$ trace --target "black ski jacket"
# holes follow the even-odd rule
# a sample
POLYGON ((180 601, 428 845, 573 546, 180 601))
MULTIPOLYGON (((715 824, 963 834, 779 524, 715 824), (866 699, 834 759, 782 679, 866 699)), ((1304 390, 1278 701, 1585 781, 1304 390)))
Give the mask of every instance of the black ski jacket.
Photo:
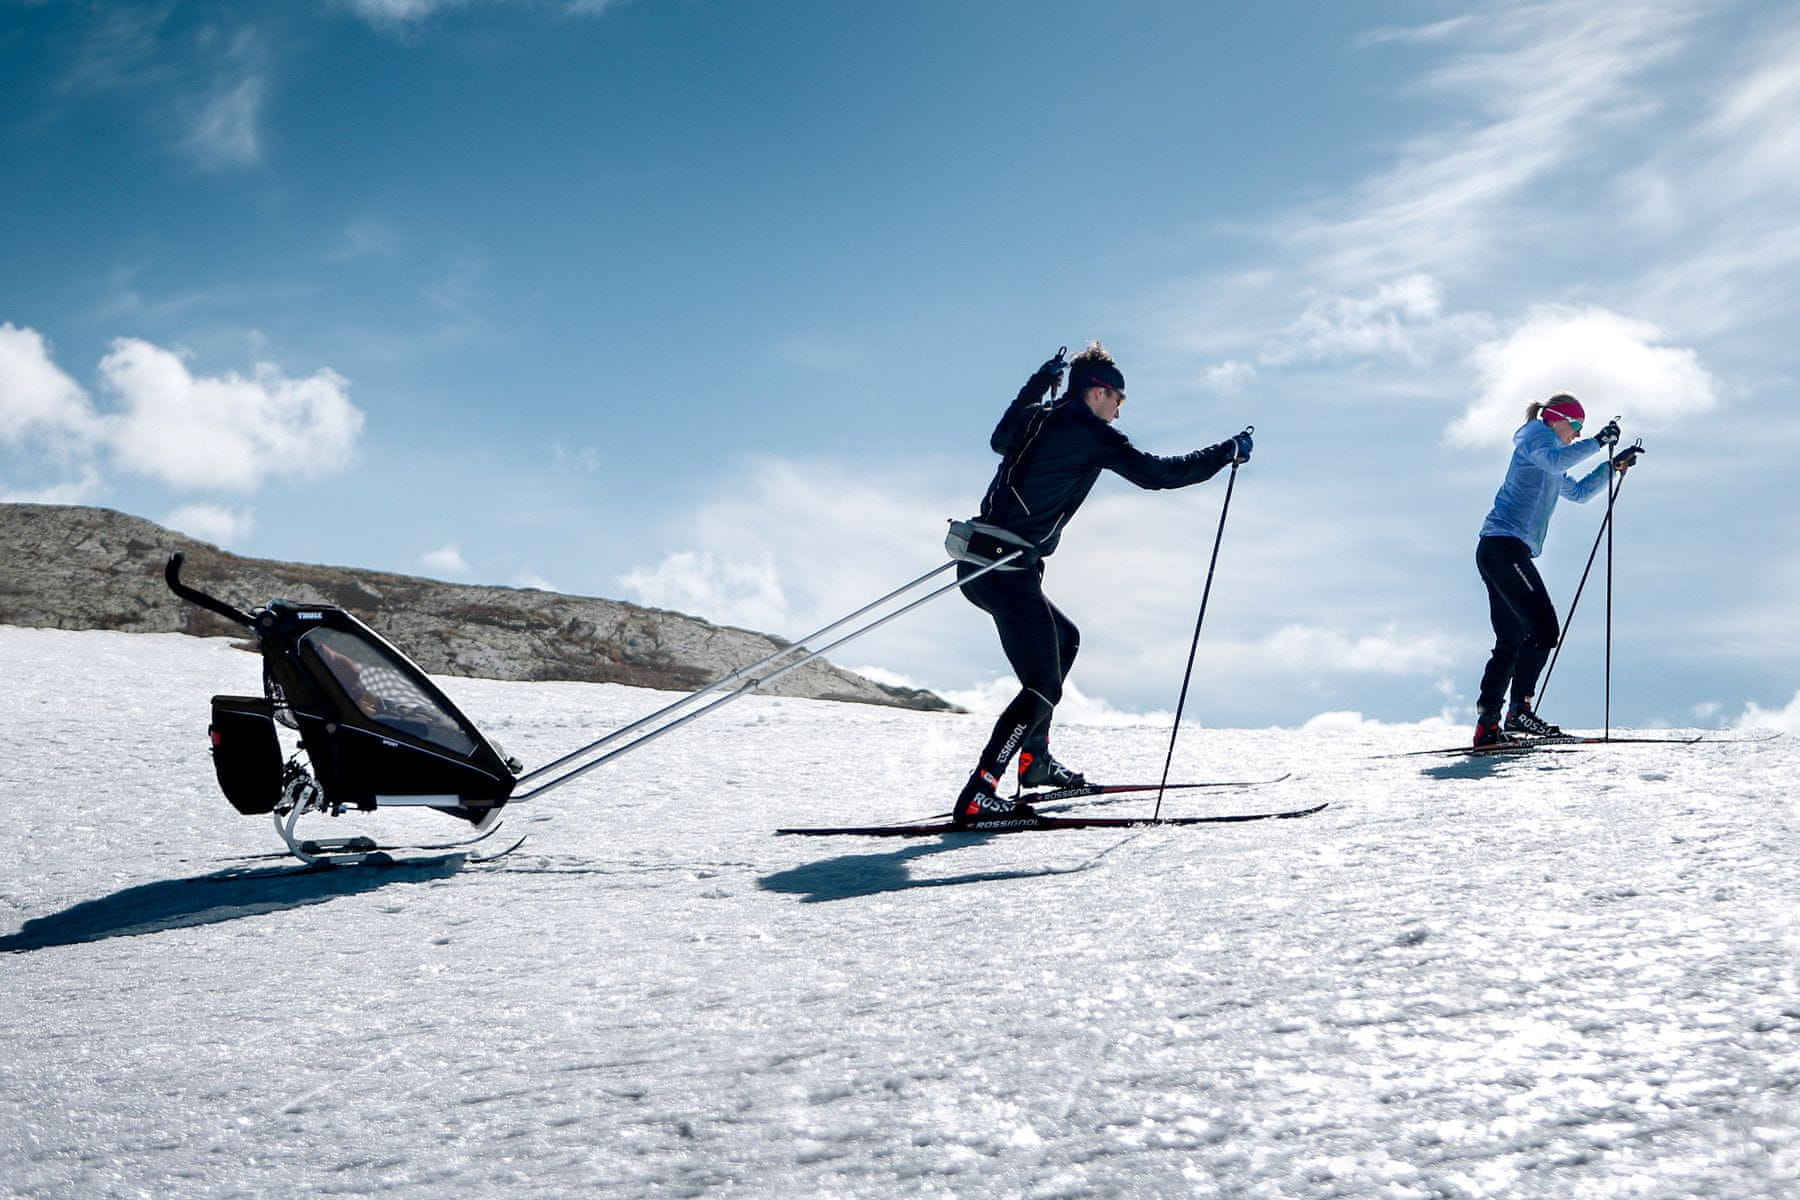
POLYGON ((1173 489, 1207 480, 1232 461, 1236 449, 1230 440, 1174 458, 1158 456, 1137 449, 1122 432, 1097 416, 1077 397, 1044 404, 1052 380, 1035 376, 1024 387, 992 433, 991 447, 1004 458, 983 500, 979 519, 1010 531, 1035 543, 1043 557, 1055 552, 1063 528, 1083 502, 1102 470, 1111 470, 1142 489, 1173 489))

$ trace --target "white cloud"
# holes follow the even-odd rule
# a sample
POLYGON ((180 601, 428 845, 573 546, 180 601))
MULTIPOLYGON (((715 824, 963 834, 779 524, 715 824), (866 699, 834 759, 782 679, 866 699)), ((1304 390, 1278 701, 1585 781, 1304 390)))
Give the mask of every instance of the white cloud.
POLYGON ((629 598, 640 604, 699 616, 716 623, 775 633, 789 631, 793 616, 781 583, 781 572, 767 553, 753 562, 708 550, 672 552, 654 567, 633 569, 618 580, 629 598))
POLYGON ((1800 27, 1790 27, 1771 37, 1755 40, 1755 57, 1740 71, 1728 72, 1722 93, 1699 133, 1714 144, 1737 151, 1718 162, 1728 173, 1706 180, 1708 187, 1723 186, 1738 200, 1765 195, 1772 189, 1791 197, 1800 187, 1800 127, 1794 120, 1800 109, 1800 27))
POLYGON ((29 437, 42 436, 88 443, 98 435, 100 426, 85 391, 52 361, 46 340, 35 330, 0 322, 0 441, 19 444, 29 437))
POLYGON ((1671 4, 1622 6, 1601 0, 1556 0, 1535 5, 1487 5, 1474 20, 1429 26, 1427 40, 1463 48, 1425 78, 1423 89, 1472 104, 1476 115, 1417 138, 1400 149, 1398 164, 1358 187, 1348 201, 1290 219, 1284 240, 1326 278, 1360 281, 1428 269, 1440 274, 1479 270, 1517 231, 1537 226, 1548 214, 1531 187, 1555 170, 1581 164, 1591 147, 1602 146, 1620 124, 1642 117, 1654 96, 1644 78, 1680 50, 1693 13, 1671 4))
POLYGON ((745 476, 717 479, 717 492, 678 519, 667 540, 681 548, 653 566, 638 566, 620 580, 625 587, 645 602, 785 636, 800 636, 859 607, 943 560, 942 539, 946 517, 968 515, 974 497, 949 498, 933 464, 916 462, 865 468, 860 464, 768 459, 751 464, 745 476))
POLYGON ((1748 25, 1735 53, 1725 52, 1697 90, 1696 123, 1672 128, 1616 179, 1614 201, 1635 232, 1654 240, 1637 296, 1683 328, 1708 335, 1739 338, 1754 329, 1782 347, 1790 340, 1795 294, 1793 272, 1800 259, 1800 232, 1792 218, 1800 199, 1800 26, 1790 16, 1783 27, 1748 25))
POLYGON ((471 570, 458 545, 452 543, 420 555, 418 562, 421 568, 439 575, 467 575, 471 570))
POLYGON ((1483 319, 1472 316, 1445 316, 1442 286, 1429 275, 1415 273, 1381 283, 1363 295, 1328 295, 1316 297, 1264 357, 1268 363, 1298 359, 1327 362, 1361 358, 1388 358, 1418 364, 1431 357, 1436 345, 1447 338, 1459 338, 1472 324, 1479 328, 1483 319))
POLYGON ((471 0, 346 0, 347 6, 355 14, 376 25, 398 25, 420 22, 440 12, 466 7, 471 0))
POLYGON ((780 363, 803 370, 838 375, 853 373, 864 361, 867 354, 859 347, 824 336, 808 333, 797 333, 780 339, 773 348, 774 355, 780 363))
POLYGON ((597 473, 605 464, 605 456, 597 446, 590 444, 577 447, 568 446, 559 442, 551 444, 550 451, 557 468, 576 471, 586 474, 597 473))
POLYGON ((1797 691, 1792 700, 1784 707, 1777 709, 1765 709, 1754 702, 1747 703, 1744 713, 1732 724, 1735 729, 1752 729, 1761 728, 1777 730, 1788 733, 1800 733, 1800 691, 1797 691))
MULTIPOLYGON (((1655 120, 1667 85, 1661 75, 1689 44, 1699 11, 1677 4, 1616 5, 1603 0, 1549 0, 1531 4, 1482 3, 1458 18, 1414 29, 1376 31, 1357 43, 1366 54, 1400 43, 1424 48, 1435 65, 1409 84, 1441 115, 1415 135, 1389 148, 1386 162, 1318 203, 1292 208, 1255 230, 1265 241, 1256 271, 1231 269, 1169 289, 1151 323, 1174 351, 1205 355, 1222 365, 1201 369, 1207 390, 1231 395, 1251 379, 1250 370, 1349 362, 1417 368, 1493 337, 1494 321, 1480 311, 1457 313, 1443 305, 1445 287, 1486 295, 1509 287, 1524 296, 1561 296, 1574 284, 1591 295, 1597 254, 1633 254, 1619 242, 1617 208, 1595 202, 1598 194, 1626 191, 1618 184, 1668 139, 1655 120), (1296 295, 1305 309, 1293 316, 1296 295)), ((1357 394, 1406 390, 1405 382, 1365 374, 1357 394)))
POLYGON ((262 154, 259 121, 267 90, 265 79, 255 73, 221 83, 219 90, 198 104, 184 147, 203 167, 216 168, 251 166, 260 161, 262 154))
POLYGON ((337 247, 330 256, 336 261, 352 261, 363 259, 390 261, 397 259, 407 243, 407 236, 391 223, 377 217, 365 217, 350 221, 340 234, 337 247))
POLYGON ((1394 730, 1439 730, 1452 727, 1452 722, 1441 715, 1413 722, 1386 722, 1366 717, 1359 711, 1332 711, 1318 714, 1302 723, 1300 729, 1304 732, 1376 732, 1394 730))
POLYGON ((1453 668, 1465 649, 1459 640, 1438 632, 1410 630, 1390 621, 1376 633, 1353 635, 1341 630, 1295 624, 1284 625, 1267 636, 1250 652, 1264 667, 1305 674, 1361 674, 1411 676, 1428 676, 1453 668))
POLYGON ((1208 390, 1227 395, 1237 394, 1264 370, 1299 365, 1336 364, 1365 361, 1388 361, 1419 368, 1448 352, 1461 352, 1492 332, 1492 320, 1484 314, 1447 312, 1442 284, 1429 274, 1413 273, 1384 281, 1355 294, 1314 292, 1302 313, 1279 332, 1262 340, 1253 361, 1230 359, 1204 369, 1201 382, 1208 390))
MULTIPOLYGON (((630 598, 797 639, 942 563, 944 517, 967 515, 976 504, 992 460, 973 455, 964 461, 768 461, 714 481, 717 490, 655 539, 680 551, 640 567, 623 580, 630 598)), ((1194 720, 1240 719, 1245 711, 1273 712, 1297 689, 1315 697, 1374 687, 1408 698, 1441 694, 1441 680, 1475 657, 1478 648, 1397 613, 1410 610, 1391 590, 1417 587, 1411 565, 1391 552, 1393 542, 1417 536, 1418 521, 1405 514, 1359 520, 1353 531, 1315 520, 1312 500, 1296 496, 1290 509, 1265 480, 1240 481, 1189 703, 1194 720), (1329 620, 1314 619, 1296 594, 1296 571, 1331 591, 1329 620), (1358 620, 1371 609, 1380 613, 1363 631, 1358 620)), ((1048 595, 1081 626, 1083 641, 1070 683, 1119 709, 1173 709, 1205 577, 1224 479, 1176 493, 1145 494, 1108 476, 1082 510, 1047 576, 1048 595)), ((847 648, 856 662, 884 664, 973 709, 984 703, 960 688, 981 691, 1009 672, 990 619, 953 590, 847 648)), ((914 594, 949 579, 941 574, 914 594)))
POLYGON ((102 378, 122 403, 121 412, 108 418, 113 453, 122 467, 179 487, 251 490, 269 476, 315 477, 347 467, 364 424, 364 414, 349 401, 347 380, 327 368, 306 379, 288 379, 274 364, 258 363, 249 379, 232 372, 218 377, 195 377, 178 355, 138 339, 121 338, 101 363, 102 378))
MULTIPOLYGON (((354 14, 375 25, 389 27, 418 24, 439 14, 470 6, 473 0, 342 0, 354 14)), ((564 0, 562 7, 565 12, 577 16, 596 16, 615 6, 621 0, 564 0)))
POLYGON ((36 488, 10 488, 0 482, 0 502, 75 505, 93 503, 107 491, 103 481, 90 466, 83 469, 78 478, 36 488))
POLYGON ((559 592, 560 588, 533 570, 527 567, 515 574, 510 585, 516 588, 538 590, 548 592, 559 592))
MULTIPOLYGON (((152 478, 179 489, 252 491, 270 477, 311 477, 343 469, 350 462, 365 415, 348 401, 346 381, 328 368, 307 379, 291 380, 270 363, 257 364, 250 379, 233 374, 196 378, 177 354, 138 339, 118 339, 100 365, 101 378, 119 402, 113 411, 96 411, 87 392, 52 360, 48 344, 35 330, 0 323, 0 445, 12 445, 39 466, 46 458, 62 465, 74 477, 30 486, 0 484, 6 500, 66 504, 91 502, 107 490, 106 477, 112 467, 152 478)), ((170 518, 180 529, 222 543, 243 538, 251 528, 250 512, 207 504, 182 507, 170 518)))
POLYGON ((1664 336, 1655 326, 1600 309, 1574 309, 1557 306, 1537 309, 1508 338, 1478 347, 1473 358, 1480 377, 1480 395, 1446 433, 1450 443, 1465 446, 1504 445, 1523 419, 1526 405, 1565 391, 1580 399, 1595 424, 1614 414, 1624 415, 1627 432, 1668 428, 1682 418, 1708 412, 1718 403, 1714 382, 1692 349, 1656 345, 1664 336))
MULTIPOLYGON (((1087 695, 1074 681, 1065 683, 1064 694, 1056 709, 1056 719, 1059 724, 1109 727, 1148 726, 1167 728, 1172 724, 1173 712, 1164 710, 1140 713, 1118 709, 1102 698, 1087 695)), ((948 702, 979 716, 996 716, 1017 696, 1020 684, 1008 674, 968 688, 931 689, 948 702)), ((852 669, 858 674, 884 685, 905 688, 930 688, 910 676, 884 667, 863 665, 852 669)))
POLYGON ((1258 375, 1257 367, 1247 362, 1233 359, 1207 367, 1202 373, 1201 383, 1206 390, 1225 396, 1239 395, 1258 375))
POLYGON ((162 518, 161 525, 222 546, 228 546, 240 542, 254 530, 254 515, 251 509, 233 509, 218 505, 201 503, 184 506, 162 518))

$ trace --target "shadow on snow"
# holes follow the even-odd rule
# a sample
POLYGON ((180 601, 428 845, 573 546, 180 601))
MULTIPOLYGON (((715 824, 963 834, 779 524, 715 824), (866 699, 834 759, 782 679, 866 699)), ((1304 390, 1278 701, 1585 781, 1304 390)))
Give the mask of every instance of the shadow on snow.
POLYGON ((1540 770, 1554 769, 1552 763, 1541 758, 1533 761, 1531 755, 1489 755, 1471 757, 1448 764, 1424 768, 1420 774, 1433 779, 1450 780, 1483 779, 1493 777, 1510 768, 1525 764, 1525 769, 1540 770))
MULTIPOLYGON (((908 863, 936 853, 968 848, 972 843, 968 834, 953 840, 935 843, 915 844, 890 853, 849 855, 802 865, 763 877, 757 884, 764 891, 800 895, 806 903, 848 899, 896 891, 1073 874, 1093 868, 1115 846, 1075 866, 974 872, 960 875, 920 879, 910 874, 908 863)), ((973 844, 984 844, 991 836, 974 838, 973 844)))
POLYGON ((107 896, 80 902, 62 912, 26 921, 16 934, 0 937, 0 952, 22 952, 205 925, 327 902, 339 897, 371 892, 391 886, 436 881, 456 873, 464 864, 464 855, 457 855, 329 869, 277 867, 234 870, 131 887, 107 896))

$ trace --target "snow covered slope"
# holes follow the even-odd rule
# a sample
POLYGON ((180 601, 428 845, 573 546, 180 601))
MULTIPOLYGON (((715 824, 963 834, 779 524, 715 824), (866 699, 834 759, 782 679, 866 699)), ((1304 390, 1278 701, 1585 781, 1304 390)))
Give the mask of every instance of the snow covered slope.
MULTIPOLYGON (((485 865, 439 854, 401 865, 306 873, 255 856, 278 845, 265 819, 237 817, 216 792, 204 746, 208 696, 257 689, 257 660, 217 640, 0 628, 0 1196, 1030 1196, 1767 1198, 1800 1196, 1800 944, 1793 739, 1746 744, 1620 747, 1496 763, 1369 758, 1445 740, 1444 731, 1186 733, 1178 777, 1295 776, 1254 792, 1173 798, 1174 812, 1252 810, 1331 798, 1327 812, 1295 823, 892 842, 771 838, 776 825, 909 818, 940 811, 984 733, 982 719, 782 699, 745 701, 508 817, 524 848, 485 865)), ((616 686, 448 680, 449 693, 521 758, 538 763, 665 698, 616 686)), ((1110 781, 1155 773, 1166 730, 1074 727, 1059 734, 1058 755, 1110 781)), ((454 821, 415 812, 327 823, 326 831, 453 837, 454 821)))

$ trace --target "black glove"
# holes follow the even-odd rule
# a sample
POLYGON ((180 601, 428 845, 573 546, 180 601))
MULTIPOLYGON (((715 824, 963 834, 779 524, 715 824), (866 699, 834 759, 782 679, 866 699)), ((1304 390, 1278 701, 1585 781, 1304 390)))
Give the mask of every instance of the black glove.
POLYGON ((1229 440, 1234 449, 1233 461, 1237 463, 1245 463, 1249 461, 1253 447, 1253 438, 1250 430, 1246 429, 1229 440))
POLYGON ((1044 402, 1057 389, 1068 366, 1065 356, 1068 350, 1066 346, 1059 349, 1056 355, 1038 368, 1020 391, 1014 404, 1032 404, 1044 402))
POLYGON ((1594 434, 1594 440, 1603 448, 1616 446, 1621 436, 1621 430, 1616 420, 1609 422, 1594 434))
POLYGON ((1614 469, 1622 473, 1628 470, 1635 462, 1638 456, 1644 452, 1644 448, 1640 445, 1634 445, 1618 453, 1612 460, 1614 469))

